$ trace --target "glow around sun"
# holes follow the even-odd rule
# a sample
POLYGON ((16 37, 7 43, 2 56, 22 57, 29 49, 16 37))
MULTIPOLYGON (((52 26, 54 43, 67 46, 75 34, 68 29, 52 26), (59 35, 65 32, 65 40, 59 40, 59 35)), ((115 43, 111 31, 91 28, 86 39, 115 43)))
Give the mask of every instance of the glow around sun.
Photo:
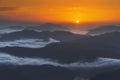
POLYGON ((78 24, 81 22, 78 20, 74 21, 78 24))

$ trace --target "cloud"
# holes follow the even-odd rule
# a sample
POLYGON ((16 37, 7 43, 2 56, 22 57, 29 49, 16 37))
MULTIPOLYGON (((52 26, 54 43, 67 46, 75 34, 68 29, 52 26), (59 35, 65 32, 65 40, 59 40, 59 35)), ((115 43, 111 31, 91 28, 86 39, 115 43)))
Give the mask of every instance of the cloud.
POLYGON ((0 7, 0 11, 13 11, 19 9, 16 7, 0 7))
POLYGON ((64 64, 57 62, 57 60, 50 59, 48 58, 49 59, 45 58, 32 58, 30 57, 31 58, 27 57, 22 58, 24 57, 19 57, 4 53, 1 53, 0 51, 0 64, 4 64, 15 65, 40 65, 38 66, 48 64, 48 65, 59 66, 69 68, 87 68, 85 69, 92 68, 106 68, 104 67, 109 68, 111 69, 112 67, 115 68, 113 67, 120 68, 120 59, 105 58, 99 58, 92 62, 81 62, 77 61, 79 62, 68 63, 64 63, 64 64))
MULTIPOLYGON (((46 42, 41 39, 27 39, 19 40, 4 42, 0 42, 0 47, 7 47, 5 46, 14 47, 22 47, 35 48, 40 48, 44 47, 49 44, 52 43, 60 42, 51 38, 50 37, 48 42, 46 42)), ((10 32, 15 31, 15 30, 5 29, 6 30, 0 30, 1 32, 4 31, 10 32)), ((16 30, 17 31, 18 31, 20 30, 16 30)))

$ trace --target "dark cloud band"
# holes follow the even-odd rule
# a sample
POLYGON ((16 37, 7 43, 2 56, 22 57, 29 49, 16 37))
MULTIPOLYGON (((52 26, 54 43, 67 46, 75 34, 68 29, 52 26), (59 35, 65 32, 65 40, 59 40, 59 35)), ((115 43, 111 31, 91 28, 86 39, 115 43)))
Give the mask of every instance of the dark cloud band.
POLYGON ((0 11, 13 11, 18 9, 15 7, 0 7, 0 11))

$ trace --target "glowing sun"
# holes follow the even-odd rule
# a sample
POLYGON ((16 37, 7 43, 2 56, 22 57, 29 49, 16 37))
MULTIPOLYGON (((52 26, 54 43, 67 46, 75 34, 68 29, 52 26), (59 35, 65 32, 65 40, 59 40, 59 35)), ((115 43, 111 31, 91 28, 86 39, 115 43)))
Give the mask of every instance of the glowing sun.
POLYGON ((78 20, 76 20, 75 23, 78 24, 81 22, 78 20))

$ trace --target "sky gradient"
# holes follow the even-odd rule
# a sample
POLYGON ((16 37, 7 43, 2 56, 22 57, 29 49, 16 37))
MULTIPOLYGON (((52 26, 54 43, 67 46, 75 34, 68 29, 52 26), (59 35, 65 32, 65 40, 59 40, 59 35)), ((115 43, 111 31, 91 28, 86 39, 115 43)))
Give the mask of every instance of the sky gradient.
POLYGON ((3 22, 11 21, 16 22, 37 22, 35 23, 44 22, 54 22, 71 23, 75 23, 76 20, 78 20, 82 23, 87 22, 120 22, 120 0, 23 0, 0 0, 0 21, 3 22))

